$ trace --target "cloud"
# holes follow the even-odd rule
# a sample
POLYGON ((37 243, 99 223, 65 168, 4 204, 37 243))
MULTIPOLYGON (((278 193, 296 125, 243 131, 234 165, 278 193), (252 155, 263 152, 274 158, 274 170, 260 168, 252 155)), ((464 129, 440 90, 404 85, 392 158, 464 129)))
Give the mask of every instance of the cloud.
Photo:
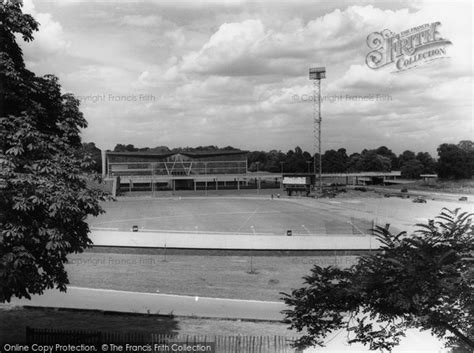
POLYGON ((153 15, 142 16, 138 15, 127 15, 122 18, 121 21, 124 25, 141 26, 145 27, 160 26, 163 22, 163 20, 161 16, 153 15))
POLYGON ((42 51, 25 50, 25 58, 31 65, 41 63, 37 70, 57 73, 65 89, 80 95, 108 93, 115 95, 153 94, 154 100, 138 102, 84 102, 82 108, 90 124, 83 138, 97 142, 101 147, 112 148, 117 143, 130 143, 141 146, 164 145, 231 145, 247 149, 289 149, 299 145, 314 152, 312 88, 307 69, 312 66, 327 66, 327 79, 322 80, 324 148, 346 147, 350 152, 385 144, 397 152, 407 149, 435 151, 437 144, 448 139, 458 140, 472 136, 472 33, 466 29, 472 19, 464 5, 399 2, 381 5, 377 2, 361 6, 345 1, 318 4, 302 1, 279 3, 241 3, 237 1, 227 5, 205 6, 201 3, 137 2, 119 6, 105 2, 76 2, 66 5, 26 4, 36 15, 41 14, 50 32, 41 39, 42 51), (442 22, 441 33, 454 43, 448 49, 448 59, 427 64, 402 73, 393 73, 394 67, 372 70, 365 65, 365 58, 369 50, 366 42, 367 34, 387 28, 396 33, 434 20, 442 22))
POLYGON ((50 13, 37 12, 34 4, 32 0, 24 0, 23 12, 30 14, 40 23, 39 30, 34 34, 35 40, 26 46, 25 45, 25 50, 30 52, 37 57, 44 55, 48 55, 57 54, 61 52, 65 52, 71 45, 70 41, 67 40, 62 26, 60 22, 54 19, 50 13))
POLYGON ((182 67, 184 71, 203 73, 229 73, 232 77, 234 73, 242 74, 242 70, 249 72, 255 70, 255 62, 251 62, 253 57, 259 44, 265 36, 263 24, 258 20, 247 20, 240 23, 226 23, 221 25, 218 31, 211 36, 209 40, 198 52, 194 52, 184 57, 182 67))
POLYGON ((357 6, 351 6, 342 11, 337 9, 305 24, 301 19, 292 19, 286 22, 264 23, 259 19, 250 19, 234 23, 224 23, 219 28, 199 50, 191 53, 183 58, 182 67, 185 71, 198 73, 237 76, 279 74, 296 75, 301 68, 307 66, 308 61, 322 62, 321 57, 325 57, 337 51, 341 57, 348 57, 355 53, 361 54, 365 49, 365 38, 369 32, 379 26, 405 22, 408 10, 404 9, 398 11, 380 10, 370 5, 365 7, 357 6))

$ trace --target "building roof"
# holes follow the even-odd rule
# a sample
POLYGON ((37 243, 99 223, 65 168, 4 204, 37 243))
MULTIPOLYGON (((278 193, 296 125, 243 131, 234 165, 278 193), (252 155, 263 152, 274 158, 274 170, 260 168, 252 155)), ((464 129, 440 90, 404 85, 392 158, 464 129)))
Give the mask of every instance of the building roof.
POLYGON ((107 151, 106 154, 112 156, 125 156, 148 157, 156 157, 165 158, 174 155, 180 154, 185 155, 191 157, 209 157, 227 155, 233 155, 248 154, 248 151, 234 150, 213 150, 211 151, 197 151, 187 152, 183 151, 165 152, 141 151, 139 152, 111 152, 107 151))

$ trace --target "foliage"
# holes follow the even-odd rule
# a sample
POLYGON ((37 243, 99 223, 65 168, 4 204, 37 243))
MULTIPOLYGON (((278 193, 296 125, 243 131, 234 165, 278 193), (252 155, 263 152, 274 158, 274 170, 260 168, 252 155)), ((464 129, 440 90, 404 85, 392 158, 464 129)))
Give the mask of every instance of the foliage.
MULTIPOLYGON (((444 153, 439 166, 428 152, 415 152, 407 150, 398 156, 385 146, 370 150, 365 149, 358 153, 354 153, 348 156, 346 149, 328 150, 322 155, 322 169, 324 173, 345 173, 379 171, 384 172, 400 170, 404 178, 417 179, 422 174, 431 174, 441 170, 441 177, 445 178, 459 175, 469 179, 474 169, 474 149, 472 141, 461 141, 454 151, 446 150, 445 144, 440 146, 444 153)), ((248 170, 254 172, 258 169, 260 171, 294 173, 305 173, 314 171, 314 160, 319 161, 318 154, 313 155, 297 146, 294 150, 290 150, 286 153, 276 150, 266 151, 252 151, 248 153, 248 170)), ((165 146, 137 148, 133 145, 117 144, 114 149, 115 152, 145 152, 172 153, 200 151, 238 151, 239 149, 229 146, 222 148, 215 146, 183 147, 171 149, 165 146)))
POLYGON ((378 171, 387 172, 391 170, 391 162, 389 158, 379 154, 374 150, 363 150, 361 154, 361 159, 359 164, 356 168, 360 171, 378 171))
POLYGON ((409 160, 404 163, 401 169, 401 174, 403 178, 412 179, 418 179, 423 172, 423 165, 419 160, 415 158, 416 159, 409 160))
POLYGON ((345 172, 346 166, 349 159, 346 152, 345 148, 341 148, 336 151, 334 150, 329 150, 324 153, 322 157, 322 170, 326 172, 335 173, 340 173, 345 172))
POLYGON ((98 201, 106 196, 99 191, 89 189, 86 184, 88 176, 84 172, 91 164, 90 156, 78 157, 77 150, 81 148, 80 130, 88 125, 79 109, 79 101, 70 94, 61 94, 61 88, 56 77, 49 75, 39 78, 25 68, 20 48, 15 41, 15 34, 21 34, 26 41, 33 40, 32 33, 39 27, 31 16, 22 14, 20 2, 2 1, 0 5, 0 80, 2 84, 0 88, 0 287, 0 302, 10 301, 12 296, 29 298, 33 294, 41 294, 46 289, 55 287, 64 291, 69 281, 64 266, 69 253, 80 252, 92 242, 88 237, 89 228, 85 220, 90 215, 95 216, 102 212, 98 201))
POLYGON ((284 301, 291 309, 285 311, 286 321, 295 329, 304 333, 297 346, 324 345, 324 339, 329 334, 342 329, 348 330, 348 343, 359 342, 368 346, 373 350, 380 349, 389 351, 398 344, 406 329, 413 328, 432 331, 437 337, 446 339, 448 345, 454 346, 458 345, 470 350, 474 349, 473 333, 474 325, 474 308, 472 300, 472 274, 468 264, 474 251, 474 227, 471 223, 472 215, 458 210, 451 211, 444 209, 434 222, 418 225, 419 230, 409 237, 404 232, 394 235, 386 228, 378 227, 375 231, 381 244, 381 251, 361 257, 358 264, 347 269, 314 267, 309 275, 304 278, 305 286, 294 290, 289 294, 282 293, 284 301))
POLYGON ((439 158, 437 168, 438 177, 445 179, 470 179, 474 174, 474 149, 472 141, 461 141, 458 145, 450 144, 443 144, 438 147, 438 154, 439 158))
POLYGON ((101 173, 102 167, 102 161, 101 150, 97 147, 96 146, 94 142, 89 142, 91 143, 82 143, 82 145, 78 150, 78 157, 81 158, 91 158, 91 166, 87 169, 90 171, 97 173, 101 173))
POLYGON ((421 173, 424 174, 431 174, 435 173, 436 165, 436 163, 429 153, 425 152, 418 152, 416 156, 416 160, 417 160, 422 164, 423 168, 421 173))
POLYGON ((420 152, 416 154, 412 151, 406 150, 399 156, 398 161, 400 168, 402 177, 410 179, 418 179, 421 174, 431 174, 435 172, 435 168, 436 164, 430 154, 426 152, 420 152))

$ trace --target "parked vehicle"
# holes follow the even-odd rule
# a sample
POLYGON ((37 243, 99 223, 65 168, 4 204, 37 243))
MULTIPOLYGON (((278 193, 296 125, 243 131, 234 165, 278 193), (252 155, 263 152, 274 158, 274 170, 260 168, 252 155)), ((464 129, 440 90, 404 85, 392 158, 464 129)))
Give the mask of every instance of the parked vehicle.
POLYGON ((413 199, 414 204, 415 203, 425 203, 427 202, 426 199, 420 196, 419 196, 413 199))

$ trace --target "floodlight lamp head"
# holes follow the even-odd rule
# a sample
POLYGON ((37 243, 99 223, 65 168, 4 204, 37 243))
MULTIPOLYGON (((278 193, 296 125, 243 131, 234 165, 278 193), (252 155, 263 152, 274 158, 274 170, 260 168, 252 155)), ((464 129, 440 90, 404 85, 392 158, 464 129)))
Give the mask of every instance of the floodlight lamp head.
POLYGON ((326 71, 325 67, 318 67, 316 68, 310 68, 309 71, 309 79, 312 80, 318 80, 326 78, 326 71))

